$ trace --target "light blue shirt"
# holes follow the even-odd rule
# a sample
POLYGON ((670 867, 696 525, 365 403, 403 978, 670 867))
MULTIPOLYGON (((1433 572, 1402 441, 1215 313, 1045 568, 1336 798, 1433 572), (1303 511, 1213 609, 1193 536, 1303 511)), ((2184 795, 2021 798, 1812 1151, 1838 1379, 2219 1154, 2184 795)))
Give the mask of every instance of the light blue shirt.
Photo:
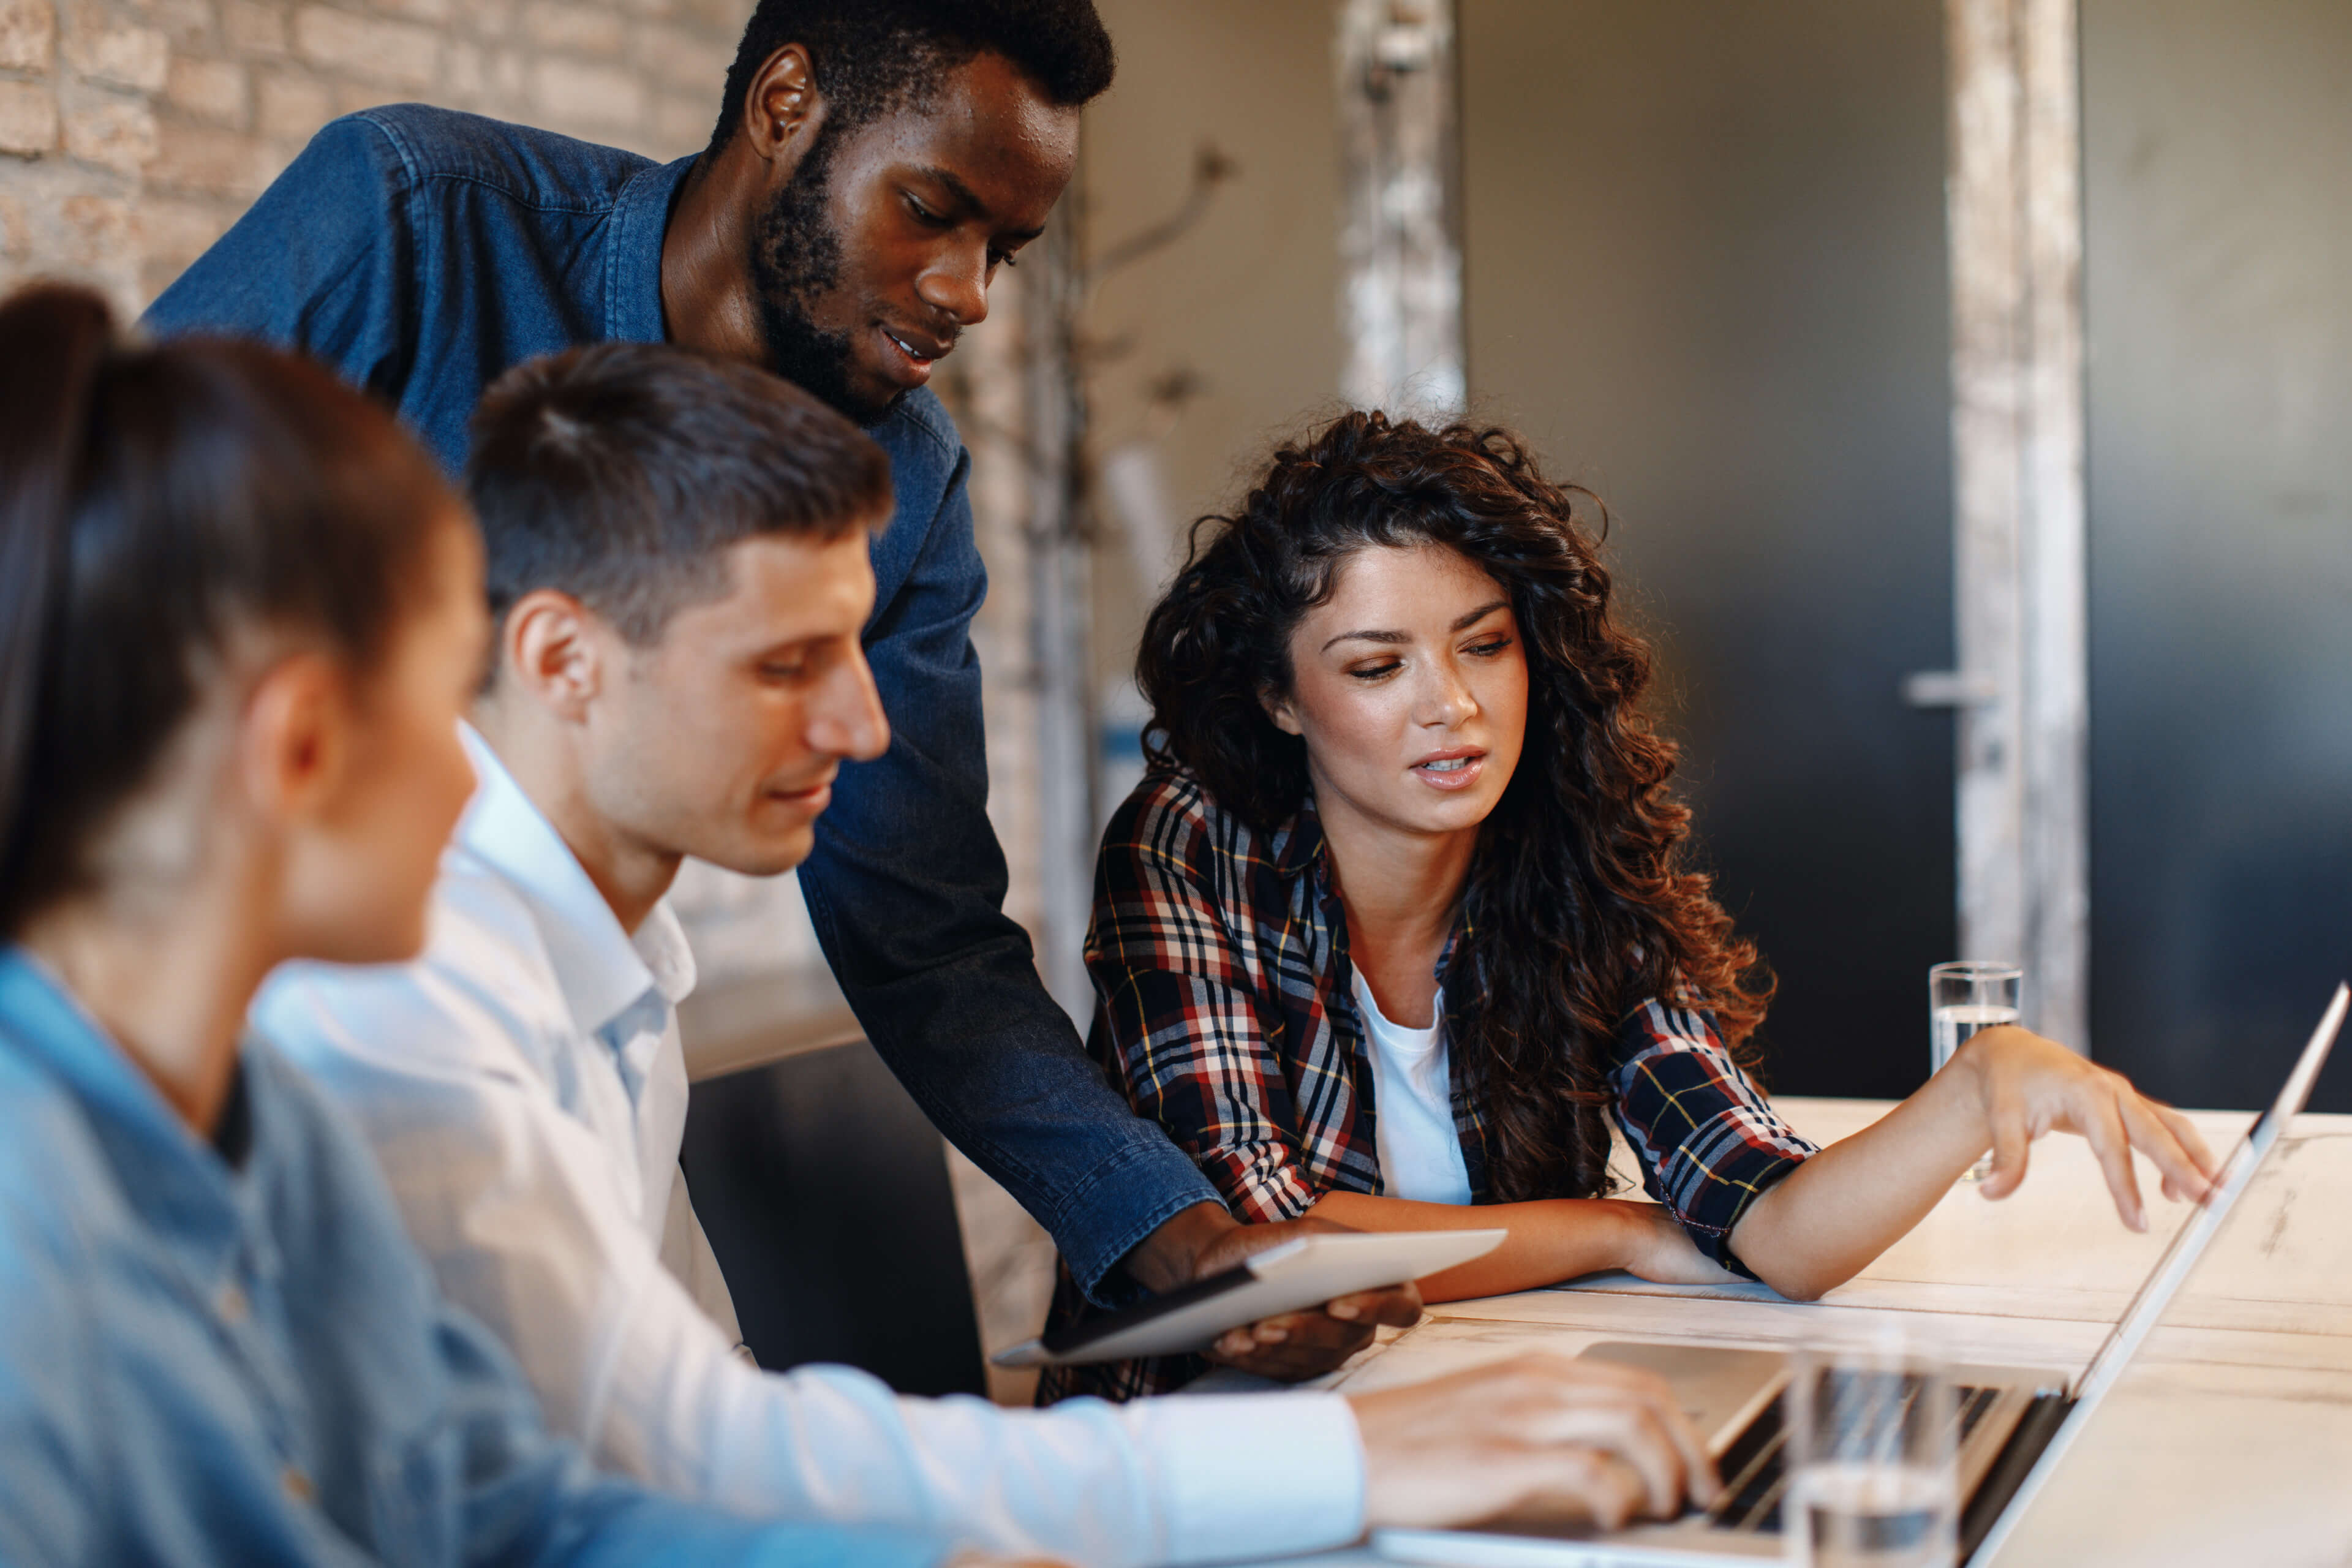
POLYGON ((753 1562, 837 1568, 930 1568, 940 1549, 906 1538, 808 1528, 760 1527, 595 1475, 577 1449, 546 1432, 529 1390, 494 1338, 439 1297, 354 1129, 268 1047, 248 1045, 226 1128, 246 1130, 236 1162, 195 1136, 83 1009, 21 950, 0 947, 0 1561, 11 1564, 753 1562))
POLYGON ((480 785, 442 863, 425 953, 417 963, 373 970, 289 965, 263 994, 254 1020, 366 1129, 411 1232, 452 1296, 504 1338, 541 1394, 552 1426, 587 1444, 598 1462, 669 1490, 741 1510, 925 1529, 974 1548, 1118 1568, 1277 1555, 1350 1542, 1364 1528, 1363 1459, 1351 1407, 1335 1394, 1190 1396, 1118 1406, 1080 1399, 1048 1411, 1006 1412, 977 1398, 902 1399, 874 1377, 840 1366, 768 1374, 732 1354, 732 1322, 716 1322, 677 1227, 700 1238, 676 1173, 686 1088, 674 1006, 692 984, 692 962, 675 921, 662 906, 631 936, 560 837, 479 736, 467 732, 480 785))

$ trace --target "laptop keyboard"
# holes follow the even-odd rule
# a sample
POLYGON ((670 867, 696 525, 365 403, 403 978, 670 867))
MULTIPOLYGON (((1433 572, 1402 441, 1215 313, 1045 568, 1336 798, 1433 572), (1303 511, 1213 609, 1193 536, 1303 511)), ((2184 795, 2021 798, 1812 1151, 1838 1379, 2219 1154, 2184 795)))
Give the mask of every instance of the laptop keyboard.
MULTIPOLYGON (((1787 1479, 1784 1415, 1778 1398, 1738 1436, 1722 1456, 1718 1468, 1726 1489, 1708 1515, 1709 1522, 1717 1527, 1747 1532, 1778 1533, 1781 1527, 1781 1503, 1787 1479)), ((1999 1389, 1963 1385, 1958 1388, 1956 1450, 1963 1445, 1999 1398, 1999 1389)), ((1916 1384, 1906 1391, 1906 1399, 1916 1395, 1916 1384)))

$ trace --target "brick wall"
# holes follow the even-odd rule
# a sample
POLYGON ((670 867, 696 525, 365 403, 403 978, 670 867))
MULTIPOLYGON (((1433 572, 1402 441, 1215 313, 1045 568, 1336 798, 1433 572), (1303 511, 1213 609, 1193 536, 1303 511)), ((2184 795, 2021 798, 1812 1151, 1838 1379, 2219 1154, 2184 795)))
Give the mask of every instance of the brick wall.
POLYGON ((73 277, 103 288, 127 310, 141 308, 224 229, 329 118, 387 101, 422 100, 527 122, 667 158, 692 152, 708 138, 748 0, 0 0, 0 289, 34 275, 73 277))

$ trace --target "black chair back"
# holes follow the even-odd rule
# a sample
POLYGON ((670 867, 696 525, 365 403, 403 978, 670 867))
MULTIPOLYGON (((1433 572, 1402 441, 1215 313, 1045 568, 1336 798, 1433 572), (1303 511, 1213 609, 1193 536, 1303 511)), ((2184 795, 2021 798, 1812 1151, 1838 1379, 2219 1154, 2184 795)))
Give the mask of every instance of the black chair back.
POLYGON ((866 1041, 857 1039, 698 1083, 692 1089, 682 1160, 690 1194, 730 1288, 746 1343, 762 1367, 775 1371, 816 1362, 845 1363, 873 1373, 903 1394, 986 1394, 975 1310, 942 1139, 866 1041))

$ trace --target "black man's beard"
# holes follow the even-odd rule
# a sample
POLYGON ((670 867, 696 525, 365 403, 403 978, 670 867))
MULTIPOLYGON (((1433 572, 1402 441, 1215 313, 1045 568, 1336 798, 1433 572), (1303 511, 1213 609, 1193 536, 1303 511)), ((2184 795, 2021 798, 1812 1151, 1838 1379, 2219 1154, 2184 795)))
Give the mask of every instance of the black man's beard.
POLYGON ((771 205, 754 222, 750 260, 753 292, 770 368, 864 426, 878 423, 904 394, 896 395, 877 406, 853 392, 849 371, 855 342, 851 333, 824 331, 814 323, 811 312, 816 303, 839 284, 843 246, 829 219, 830 175, 834 138, 820 132, 819 140, 771 205))

